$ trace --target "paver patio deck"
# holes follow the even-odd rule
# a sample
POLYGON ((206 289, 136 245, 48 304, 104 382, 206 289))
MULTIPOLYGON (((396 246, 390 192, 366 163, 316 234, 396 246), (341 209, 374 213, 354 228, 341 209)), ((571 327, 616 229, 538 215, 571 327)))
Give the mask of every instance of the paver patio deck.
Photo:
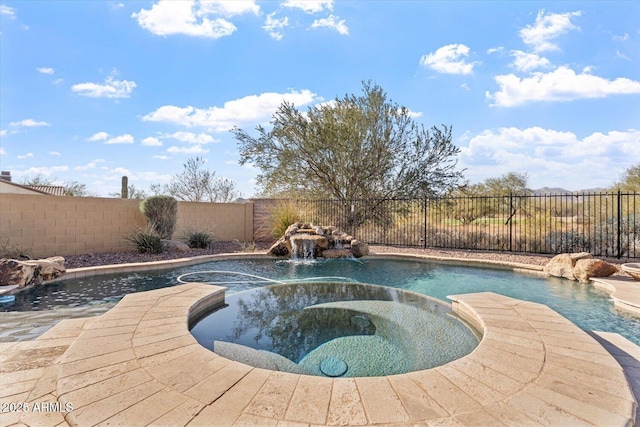
POLYGON ((545 306, 490 293, 481 293, 451 296, 454 311, 484 333, 479 346, 467 356, 437 368, 387 377, 329 379, 264 370, 225 359, 200 346, 188 331, 188 317, 224 297, 224 289, 204 284, 188 284, 154 291, 127 295, 116 307, 98 318, 65 320, 35 341, 16 343, 0 343, 0 403, 27 402, 33 410, 35 404, 57 404, 56 410, 1 413, 0 425, 124 425, 364 425, 368 424, 491 425, 635 425, 637 405, 632 388, 640 389, 639 348, 618 335, 602 333, 592 336, 545 306), (63 413, 67 403, 74 409, 63 413))

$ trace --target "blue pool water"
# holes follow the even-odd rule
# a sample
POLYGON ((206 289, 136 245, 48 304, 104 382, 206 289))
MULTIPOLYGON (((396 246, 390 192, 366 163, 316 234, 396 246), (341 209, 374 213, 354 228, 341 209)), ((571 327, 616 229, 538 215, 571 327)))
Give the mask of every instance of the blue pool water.
MULTIPOLYGON (((619 333, 640 346, 640 322, 629 316, 617 314, 607 294, 589 285, 563 279, 540 277, 528 274, 495 269, 458 266, 410 260, 366 259, 360 261, 342 260, 331 260, 308 263, 298 263, 265 259, 218 261, 169 270, 121 274, 69 280, 17 293, 15 302, 0 305, 2 311, 23 311, 44 310, 62 307, 77 307, 116 301, 129 293, 156 289, 175 285, 179 276, 186 273, 209 270, 242 272, 277 280, 285 280, 327 276, 344 277, 357 282, 389 286, 421 293, 446 301, 446 295, 489 291, 524 300, 545 304, 585 330, 598 330, 619 333)), ((204 274, 200 276, 194 275, 187 277, 192 281, 242 281, 242 277, 204 274)), ((266 285, 245 283, 227 285, 229 294, 266 285)))
POLYGON ((340 282, 307 282, 271 285, 235 293, 225 298, 224 305, 211 308, 212 312, 191 320, 191 332, 200 344, 224 357, 260 368, 311 375, 335 377, 343 376, 350 377, 392 375, 439 366, 469 354, 480 342, 474 332, 453 314, 449 305, 419 294, 382 286, 340 282))

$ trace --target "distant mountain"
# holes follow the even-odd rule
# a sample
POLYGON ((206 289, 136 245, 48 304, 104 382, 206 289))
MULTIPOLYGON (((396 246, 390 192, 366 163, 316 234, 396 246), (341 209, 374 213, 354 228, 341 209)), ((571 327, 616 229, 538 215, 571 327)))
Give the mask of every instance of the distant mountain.
POLYGON ((529 190, 535 195, 558 194, 572 194, 591 193, 598 192, 596 193, 605 192, 609 190, 605 188, 595 188, 572 191, 557 187, 541 187, 543 188, 529 190))

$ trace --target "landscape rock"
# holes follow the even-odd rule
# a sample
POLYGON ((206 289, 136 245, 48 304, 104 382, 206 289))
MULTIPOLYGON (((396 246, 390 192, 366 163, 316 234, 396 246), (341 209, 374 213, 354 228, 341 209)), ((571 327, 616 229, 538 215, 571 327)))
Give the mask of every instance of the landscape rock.
POLYGON ((170 252, 190 252, 191 248, 185 243, 177 240, 171 240, 163 239, 162 241, 165 246, 166 250, 170 252))
POLYGON ((593 258, 592 255, 586 252, 579 253, 566 253, 557 255, 550 260, 544 268, 543 271, 550 276, 559 277, 563 277, 572 280, 576 280, 573 271, 576 262, 581 259, 589 259, 593 258))
POLYGON ((282 237, 272 245, 268 252, 270 254, 280 257, 285 257, 291 255, 291 245, 289 241, 282 237))
POLYGON ((28 265, 37 265, 41 267, 39 274, 41 280, 46 281, 54 279, 60 277, 66 273, 65 264, 65 259, 59 255, 54 257, 50 257, 45 259, 41 259, 24 261, 22 262, 28 265))
POLYGON ((359 258, 364 256, 369 255, 369 248, 367 244, 356 239, 355 239, 351 241, 351 251, 354 257, 359 258))
POLYGON ((13 259, 4 259, 0 259, 0 285, 16 285, 20 287, 40 284, 42 282, 40 275, 41 266, 37 264, 27 264, 26 262, 13 259))
POLYGON ((312 234, 308 235, 304 234, 295 234, 290 238, 291 244, 300 244, 304 241, 312 241, 318 247, 324 249, 328 248, 329 242, 327 238, 323 236, 319 235, 312 234))
POLYGON ((348 249, 327 249, 322 252, 323 257, 328 259, 347 258, 351 257, 351 251, 348 249))
POLYGON ((573 274, 575 278, 581 282, 588 282, 591 277, 608 277, 617 272, 618 270, 616 266, 599 259, 592 259, 584 258, 577 261, 573 269, 573 274))
POLYGON ((321 226, 304 223, 296 223, 289 226, 282 237, 272 245, 268 252, 268 254, 280 257, 305 258, 314 258, 318 257, 331 258, 354 257, 358 258, 369 254, 369 250, 368 245, 353 238, 352 236, 338 230, 333 226, 321 226))

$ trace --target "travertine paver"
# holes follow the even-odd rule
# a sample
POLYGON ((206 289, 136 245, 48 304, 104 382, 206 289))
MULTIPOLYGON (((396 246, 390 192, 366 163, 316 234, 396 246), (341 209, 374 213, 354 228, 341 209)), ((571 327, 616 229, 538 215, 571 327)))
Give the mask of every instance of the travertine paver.
POLYGON ((44 414, 3 414, 0 425, 22 422, 26 425, 92 425, 97 423, 135 425, 319 425, 412 424, 426 422, 430 425, 633 425, 637 407, 631 387, 640 388, 639 348, 613 334, 595 335, 601 343, 547 307, 490 293, 452 296, 454 311, 485 334, 480 344, 470 355, 438 368, 387 377, 331 379, 270 371, 227 360, 201 347, 188 332, 188 317, 223 297, 223 289, 201 284, 190 284, 127 296, 111 311, 92 321, 76 320, 54 327, 39 341, 0 346, 0 366, 12 371, 2 372, 0 399, 47 399, 73 405, 73 412, 44 414), (16 362, 21 355, 28 355, 20 365, 16 362), (632 373, 627 379, 621 365, 632 373))

